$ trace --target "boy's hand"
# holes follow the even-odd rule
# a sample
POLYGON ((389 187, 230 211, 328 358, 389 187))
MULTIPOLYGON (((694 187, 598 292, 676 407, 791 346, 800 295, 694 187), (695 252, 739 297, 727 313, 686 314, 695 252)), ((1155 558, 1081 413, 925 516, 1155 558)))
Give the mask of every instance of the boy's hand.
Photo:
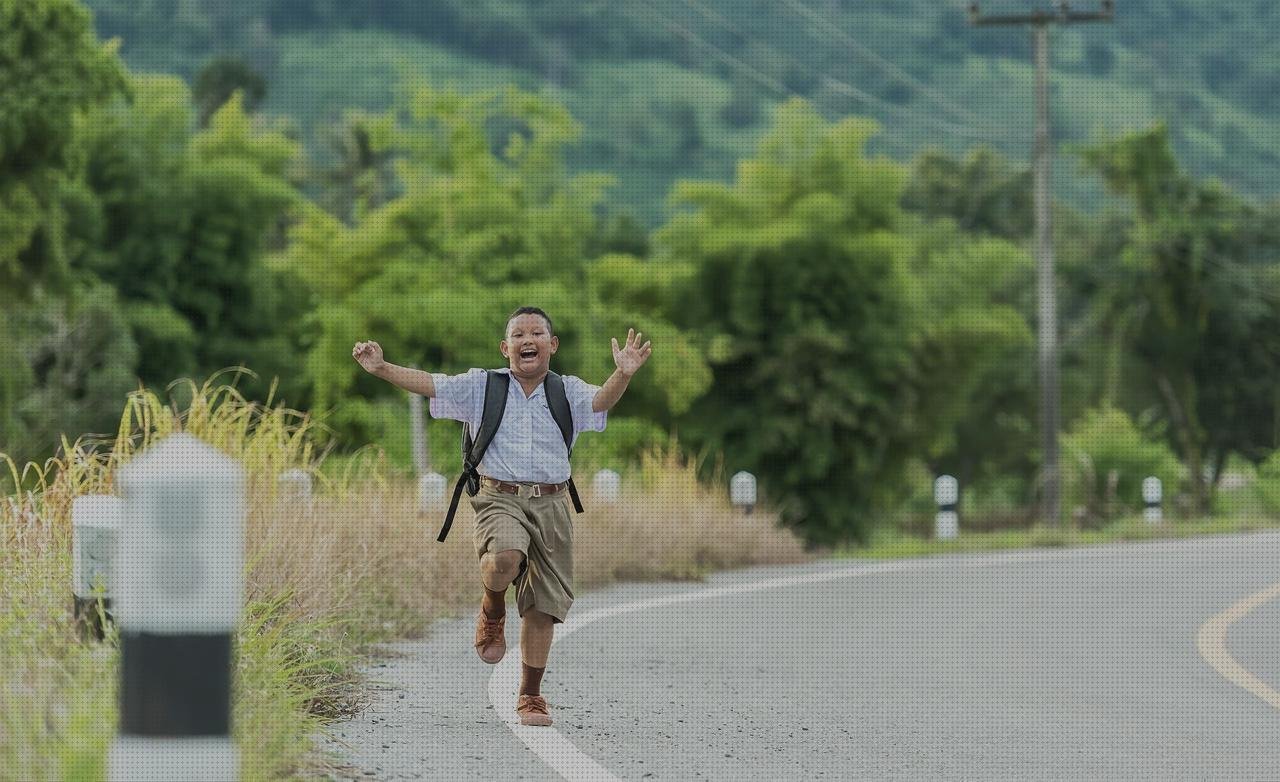
POLYGON ((620 349, 616 338, 611 339, 613 355, 618 370, 628 376, 633 375, 645 362, 652 353, 651 342, 647 341, 642 345, 640 344, 641 334, 629 329, 625 345, 620 349))
POLYGON ((382 348, 376 341, 355 343, 352 353, 353 357, 368 373, 374 373, 385 365, 382 348))

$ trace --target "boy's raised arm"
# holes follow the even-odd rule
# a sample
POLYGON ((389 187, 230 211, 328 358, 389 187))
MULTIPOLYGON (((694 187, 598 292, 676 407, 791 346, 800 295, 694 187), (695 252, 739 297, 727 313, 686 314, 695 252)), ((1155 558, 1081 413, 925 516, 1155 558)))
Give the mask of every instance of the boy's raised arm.
POLYGON ((354 359, 369 373, 407 391, 427 397, 435 397, 435 385, 430 373, 423 371, 397 365, 385 361, 381 347, 376 341, 355 343, 352 354, 354 359))
POLYGON ((635 372, 641 367, 652 353, 651 342, 647 341, 641 345, 640 340, 642 335, 633 329, 629 329, 625 344, 621 349, 615 337, 611 340, 616 369, 597 393, 592 401, 592 410, 597 413, 610 410, 622 396, 635 372))

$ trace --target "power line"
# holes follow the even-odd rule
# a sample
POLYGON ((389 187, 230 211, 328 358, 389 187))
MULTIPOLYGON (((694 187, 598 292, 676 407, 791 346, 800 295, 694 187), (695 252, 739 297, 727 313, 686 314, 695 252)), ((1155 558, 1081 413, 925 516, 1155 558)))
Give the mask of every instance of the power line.
MULTIPOLYGON (((723 16, 703 6, 695 0, 683 0, 707 18, 720 24, 742 38, 786 59, 810 75, 819 79, 827 88, 908 120, 926 124, 948 133, 998 144, 1011 142, 1011 138, 991 135, 980 130, 935 117, 919 114, 907 108, 893 104, 832 76, 820 72, 782 51, 747 34, 723 16)), ((643 5, 644 9, 670 31, 691 42, 710 51, 719 60, 742 70, 758 82, 784 97, 799 97, 783 84, 680 25, 668 19, 651 6, 643 5)))
POLYGON ((784 4, 800 15, 831 32, 854 51, 868 61, 881 68, 900 82, 915 89, 966 122, 977 125, 984 125, 982 119, 963 107, 955 103, 948 97, 855 39, 836 24, 796 0, 783 0, 784 4))
MULTIPOLYGON (((718 59, 728 65, 741 71, 763 86, 784 98, 796 96, 784 84, 760 72, 741 60, 731 55, 687 29, 671 21, 649 6, 641 3, 640 7, 671 32, 690 42, 709 51, 718 59)), ((618 8, 624 13, 632 14, 633 10, 624 5, 618 8)))
POLYGON ((997 143, 1010 140, 991 136, 971 127, 953 123, 934 117, 921 115, 905 107, 895 105, 831 75, 819 72, 788 53, 770 44, 764 43, 751 36, 719 12, 708 8, 698 0, 684 0, 684 2, 697 10, 706 18, 728 29, 744 40, 758 45, 784 58, 810 75, 819 79, 826 87, 844 95, 878 107, 887 112, 893 113, 932 125, 950 133, 997 143))
POLYGON ((893 104, 828 74, 819 72, 788 53, 770 44, 764 43, 748 34, 726 17, 696 0, 684 0, 684 2, 697 10, 706 18, 728 29, 743 40, 759 45, 789 61, 810 75, 819 79, 826 87, 844 95, 878 107, 887 112, 893 113, 935 126, 949 133, 998 143, 1007 139, 993 137, 973 128, 932 117, 921 115, 907 108, 893 104))

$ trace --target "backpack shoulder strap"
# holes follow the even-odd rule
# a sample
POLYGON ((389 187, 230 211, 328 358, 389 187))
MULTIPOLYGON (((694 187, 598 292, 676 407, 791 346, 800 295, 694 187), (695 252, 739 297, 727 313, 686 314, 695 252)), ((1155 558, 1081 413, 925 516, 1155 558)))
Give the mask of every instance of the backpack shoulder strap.
MULTIPOLYGON (((487 371, 487 379, 481 423, 470 445, 464 452, 464 465, 474 469, 478 466, 501 423, 507 401, 510 376, 506 373, 491 370, 487 371)), ((471 441, 470 424, 464 427, 464 441, 471 441)))
POLYGON ((479 491, 479 475, 477 469, 503 418, 508 392, 510 376, 506 373, 489 370, 486 374, 486 386, 481 421, 473 439, 470 424, 464 424, 462 446, 462 473, 455 487, 445 521, 437 538, 441 543, 445 540, 453 522, 460 497, 464 487, 472 497, 479 491))
MULTIPOLYGON (((571 409, 564 386, 563 378, 555 373, 549 371, 544 380, 544 386, 549 408, 555 421, 560 429, 569 455, 571 458, 574 427, 571 409)), ((570 475, 568 486, 572 501, 576 512, 583 513, 583 508, 575 485, 570 475)))
POLYGON ((561 431, 566 446, 571 456, 573 436, 573 422, 571 409, 567 397, 562 376, 548 370, 544 383, 548 404, 553 418, 561 431))

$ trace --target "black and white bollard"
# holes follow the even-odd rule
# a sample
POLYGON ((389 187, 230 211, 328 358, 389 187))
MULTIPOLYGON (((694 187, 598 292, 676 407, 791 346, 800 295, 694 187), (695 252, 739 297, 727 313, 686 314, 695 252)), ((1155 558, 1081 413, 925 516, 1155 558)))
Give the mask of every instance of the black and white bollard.
POLYGON ((730 499, 733 506, 741 510, 746 514, 751 514, 757 502, 757 481, 754 475, 745 471, 739 471, 732 476, 730 484, 730 499))
POLYGON ((73 535, 72 539, 74 616, 77 622, 86 632, 101 641, 104 637, 106 622, 111 621, 112 597, 111 570, 121 518, 121 499, 110 495, 83 495, 73 499, 71 512, 73 535), (99 611, 99 599, 103 610, 99 611))
POLYGON ((109 780, 237 780, 240 761, 230 731, 232 643, 244 602, 244 470, 239 464, 190 434, 178 433, 154 445, 120 470, 116 482, 123 504, 123 518, 114 573, 121 647, 120 731, 111 750, 108 771, 109 780))
POLYGON ((620 474, 610 469, 603 469, 594 474, 592 487, 594 497, 597 502, 609 505, 615 505, 620 500, 621 479, 620 474))
POLYGON ((424 513, 431 513, 447 509, 449 499, 447 481, 443 475, 433 472, 426 472, 419 477, 417 485, 417 495, 419 510, 424 513))
POLYGON ((958 537, 958 482, 955 477, 948 475, 941 475, 934 482, 934 496, 938 509, 935 519, 935 538, 939 540, 952 540, 958 537))
POLYGON ((1141 488, 1144 502, 1144 518, 1148 523, 1157 524, 1162 522, 1162 483, 1158 477, 1148 477, 1143 480, 1141 488))

